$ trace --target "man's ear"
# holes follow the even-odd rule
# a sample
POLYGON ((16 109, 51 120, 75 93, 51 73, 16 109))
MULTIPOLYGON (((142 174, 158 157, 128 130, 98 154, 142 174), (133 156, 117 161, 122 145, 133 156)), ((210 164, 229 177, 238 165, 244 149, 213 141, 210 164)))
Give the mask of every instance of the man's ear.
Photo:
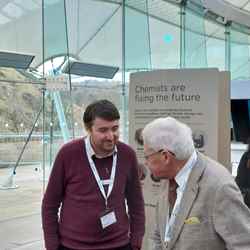
POLYGON ((172 158, 172 154, 168 151, 162 151, 162 153, 166 162, 167 163, 171 162, 172 158))
POLYGON ((84 125, 84 127, 87 133, 89 134, 91 131, 91 127, 84 125))
POLYGON ((168 156, 166 151, 162 151, 161 153, 163 158, 164 156, 164 160, 167 161, 168 160, 168 156))

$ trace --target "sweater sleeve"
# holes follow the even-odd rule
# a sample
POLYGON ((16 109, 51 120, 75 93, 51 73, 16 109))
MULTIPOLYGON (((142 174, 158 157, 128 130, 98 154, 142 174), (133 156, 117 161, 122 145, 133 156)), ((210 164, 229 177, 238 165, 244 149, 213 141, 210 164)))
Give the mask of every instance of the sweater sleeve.
POLYGON ((133 249, 140 249, 142 244, 143 237, 145 232, 145 217, 144 202, 142 192, 141 185, 138 174, 138 165, 136 157, 134 152, 132 164, 131 168, 126 187, 126 196, 127 200, 128 210, 130 221, 130 238, 133 249))
POLYGON ((63 160, 63 154, 61 149, 56 158, 52 169, 47 187, 42 203, 42 226, 43 226, 45 246, 47 250, 57 250, 60 244, 59 240, 58 223, 59 218, 58 215, 58 211, 62 201, 64 192, 64 177, 65 179, 63 160))

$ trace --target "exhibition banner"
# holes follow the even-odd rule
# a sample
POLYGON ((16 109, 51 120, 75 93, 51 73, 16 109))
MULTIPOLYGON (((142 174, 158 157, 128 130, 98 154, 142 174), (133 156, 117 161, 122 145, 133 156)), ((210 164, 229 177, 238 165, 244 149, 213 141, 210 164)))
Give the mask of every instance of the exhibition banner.
POLYGON ((219 125, 218 131, 219 136, 218 147, 218 156, 217 160, 223 165, 232 173, 231 154, 231 124, 230 120, 231 114, 231 102, 230 95, 231 97, 230 90, 231 90, 230 85, 230 73, 227 71, 221 71, 220 74, 219 95, 219 110, 218 115, 219 115, 218 119, 219 125))
POLYGON ((162 117, 171 116, 185 123, 191 127, 193 132, 193 138, 196 149, 216 160, 222 159, 223 163, 228 161, 228 153, 230 149, 230 132, 228 116, 225 112, 230 112, 229 81, 228 73, 224 71, 222 75, 217 69, 214 68, 210 69, 174 69, 132 73, 130 76, 129 97, 129 144, 136 150, 140 166, 145 203, 147 223, 143 250, 152 248, 152 243, 150 238, 152 227, 154 223, 154 212, 157 196, 162 183, 155 180, 144 165, 143 148, 143 144, 141 136, 141 131, 146 124, 156 118, 162 117), (229 145, 225 145, 219 151, 219 142, 225 139, 226 144, 229 138, 229 145))

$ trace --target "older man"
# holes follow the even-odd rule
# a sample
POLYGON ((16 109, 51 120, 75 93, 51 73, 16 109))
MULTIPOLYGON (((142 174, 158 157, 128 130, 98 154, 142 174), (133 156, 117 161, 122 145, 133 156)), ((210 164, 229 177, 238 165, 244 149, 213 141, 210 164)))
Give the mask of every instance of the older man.
POLYGON ((166 118, 159 118, 146 125, 143 131, 144 149, 146 163, 154 176, 158 178, 167 179, 165 190, 160 194, 156 210, 156 225, 153 238, 154 240, 154 250, 160 250, 164 249, 179 250, 250 250, 250 212, 244 203, 240 192, 234 180, 226 168, 221 165, 217 162, 195 151, 193 142, 191 129, 186 125, 170 117, 166 118))

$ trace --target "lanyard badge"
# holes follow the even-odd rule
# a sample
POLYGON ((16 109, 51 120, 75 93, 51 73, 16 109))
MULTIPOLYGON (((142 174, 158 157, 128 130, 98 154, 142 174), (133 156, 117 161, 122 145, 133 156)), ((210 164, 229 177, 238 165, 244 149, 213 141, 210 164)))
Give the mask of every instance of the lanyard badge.
POLYGON ((104 199, 105 203, 105 210, 100 216, 100 221, 103 229, 117 222, 115 212, 108 207, 108 198, 112 191, 114 183, 116 169, 117 161, 117 153, 113 154, 113 158, 111 174, 110 179, 106 180, 101 180, 97 170, 94 162, 90 154, 90 147, 91 147, 89 138, 88 136, 85 140, 86 151, 91 170, 94 176, 100 191, 104 199), (107 195, 105 192, 104 185, 108 185, 108 190, 107 195))
POLYGON ((115 213, 114 211, 110 209, 106 209, 100 216, 100 219, 103 230, 104 229, 109 226, 117 222, 115 213))

